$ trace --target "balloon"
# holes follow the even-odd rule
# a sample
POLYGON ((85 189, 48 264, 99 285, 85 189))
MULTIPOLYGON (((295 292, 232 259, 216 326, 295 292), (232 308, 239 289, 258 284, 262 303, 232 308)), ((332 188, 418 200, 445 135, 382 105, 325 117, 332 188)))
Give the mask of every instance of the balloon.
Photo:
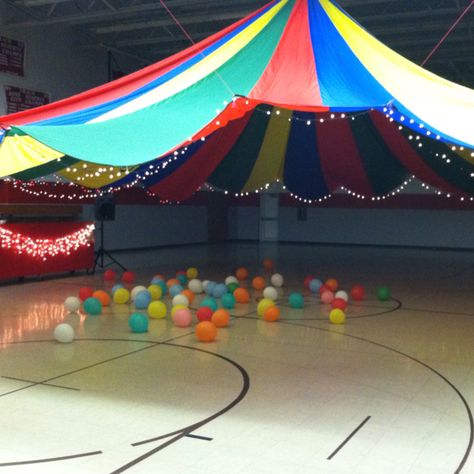
POLYGON ((151 284, 147 289, 151 296, 152 300, 160 300, 162 296, 162 290, 160 286, 156 284, 151 284))
POLYGON ((119 288, 114 292, 113 297, 113 301, 118 304, 123 304, 127 303, 130 299, 130 293, 127 289, 123 288, 119 288))
POLYGON ((192 315, 189 309, 185 308, 181 309, 180 309, 175 312, 172 318, 175 325, 182 328, 190 326, 192 321, 192 315))
POLYGON ((318 279, 314 278, 316 279, 311 280, 309 284, 309 288, 312 293, 317 293, 321 287, 322 285, 322 281, 318 279))
POLYGON ((64 303, 65 309, 70 312, 76 312, 80 309, 81 303, 80 299, 74 296, 67 297, 64 303))
POLYGON ((241 267, 236 270, 235 274, 238 280, 241 281, 246 280, 248 277, 249 273, 247 269, 243 267, 241 267))
POLYGON ((348 299, 348 295, 347 292, 343 291, 344 290, 340 290, 335 293, 335 298, 339 298, 344 299, 347 303, 348 299))
POLYGON ((167 312, 167 308, 165 304, 161 301, 153 301, 149 304, 148 309, 148 314, 151 318, 156 319, 161 319, 166 317, 167 312))
POLYGON ((347 307, 347 301, 341 298, 334 298, 334 299, 332 302, 332 308, 337 308, 343 310, 341 311, 345 311, 347 307))
POLYGON ((206 306, 210 307, 213 311, 215 311, 219 308, 218 307, 217 303, 214 298, 208 297, 203 299, 199 306, 201 307, 206 306))
POLYGON ((231 283, 238 283, 238 279, 234 276, 229 276, 225 278, 225 285, 229 285, 231 283))
POLYGON ((188 307, 180 304, 181 305, 176 305, 172 307, 171 314, 172 318, 176 312, 182 309, 188 309, 188 307))
POLYGON ((304 288, 309 289, 309 285, 311 281, 315 279, 315 277, 311 275, 308 275, 304 280, 304 288))
POLYGON ((278 294, 277 290, 273 287, 271 286, 269 286, 265 288, 263 292, 263 297, 269 299, 274 300, 274 301, 278 298, 278 294))
POLYGON ((137 294, 142 291, 146 291, 148 289, 144 286, 140 285, 136 286, 131 290, 131 300, 134 301, 137 294))
POLYGON ((278 320, 280 315, 280 309, 276 306, 269 306, 269 307, 265 309, 263 316, 265 321, 272 322, 274 322, 278 320))
POLYGON ((198 308, 196 315, 198 321, 211 321, 213 311, 210 307, 206 306, 205 306, 198 308))
POLYGON ((227 284, 227 291, 232 294, 233 294, 236 289, 239 288, 239 284, 234 282, 227 284))
POLYGON ((115 271, 111 269, 109 269, 104 272, 103 277, 105 281, 113 281, 116 279, 117 275, 115 271))
POLYGON ((203 292, 203 285, 201 281, 197 279, 191 279, 188 283, 188 288, 195 294, 199 294, 203 292))
POLYGON ((227 287, 225 284, 221 283, 220 283, 216 285, 213 290, 212 295, 215 298, 220 298, 226 294, 227 292, 227 287))
POLYGON ((195 333, 198 340, 202 342, 210 342, 214 341, 217 335, 217 329, 214 323, 208 321, 204 321, 197 324, 195 329, 195 333))
POLYGON ((184 285, 186 285, 188 280, 186 274, 185 274, 179 273, 181 274, 177 274, 176 278, 179 282, 179 284, 184 285))
POLYGON ((148 320, 147 316, 141 313, 133 313, 129 318, 128 323, 131 330, 135 333, 143 333, 148 331, 148 320))
POLYGON ((211 320, 215 325, 218 328, 224 327, 228 326, 230 319, 230 315, 228 310, 224 309, 219 309, 213 313, 211 320))
POLYGON ((129 271, 125 271, 122 276, 122 281, 125 283, 131 284, 135 282, 136 278, 136 276, 134 272, 129 271))
POLYGON ((137 293, 135 297, 134 304, 136 309, 147 309, 152 299, 150 292, 148 290, 144 290, 137 293))
POLYGON ((188 300, 191 305, 195 298, 195 294, 189 289, 184 289, 181 294, 185 296, 188 300))
POLYGON ((90 315, 99 315, 102 311, 102 304, 100 300, 94 297, 89 297, 91 298, 88 298, 84 301, 83 306, 85 312, 90 315))
POLYGON ((64 323, 60 323, 62 324, 57 325, 54 330, 54 336, 55 340, 61 343, 69 343, 73 341, 74 337, 74 330, 71 325, 64 323))
POLYGON ((328 290, 325 290, 321 295, 321 302, 325 304, 329 304, 333 302, 334 298, 334 293, 328 290))
POLYGON ((351 290, 351 297, 356 301, 360 301, 364 299, 365 295, 365 288, 361 285, 355 285, 351 290))
POLYGON ((244 304, 248 303, 250 299, 250 295, 247 289, 243 288, 237 288, 233 293, 237 303, 244 304))
POLYGON ((205 288, 205 293, 211 296, 212 296, 213 292, 214 289, 217 284, 216 282, 210 281, 209 281, 205 288))
POLYGON ((116 284, 112 287, 111 291, 112 295, 114 294, 117 289, 122 288, 123 288, 123 284, 119 283, 117 284, 116 284))
POLYGON ((188 298, 184 295, 183 294, 179 294, 175 296, 174 296, 172 300, 172 305, 174 306, 179 305, 183 305, 188 308, 189 302, 188 298))
POLYGON ((282 287, 284 283, 284 279, 282 275, 278 273, 276 273, 271 276, 271 282, 273 286, 278 288, 282 287))
POLYGON ((329 317, 329 319, 332 324, 343 324, 345 321, 345 313, 341 309, 337 308, 330 310, 329 317))
POLYGON ((329 278, 331 279, 326 280, 325 285, 333 292, 337 291, 339 285, 337 280, 333 278, 329 278))
POLYGON ((289 303, 290 307, 296 309, 300 309, 304 307, 304 299, 302 294, 300 293, 295 292, 290 294, 289 299, 289 303))
POLYGON ((232 309, 234 308, 236 303, 236 299, 234 295, 230 293, 227 293, 222 297, 221 302, 222 306, 227 309, 232 309))
POLYGON ((94 291, 91 287, 81 287, 79 291, 79 298, 83 301, 84 301, 88 298, 93 296, 92 295, 94 291))
POLYGON ((377 298, 381 301, 387 301, 391 298, 390 291, 387 287, 381 287, 377 289, 377 298))
POLYGON ((263 316, 264 313, 267 308, 275 305, 275 302, 273 300, 266 298, 264 298, 260 300, 257 306, 257 313, 259 316, 263 316))
POLYGON ((260 276, 257 276, 253 278, 252 282, 252 286, 255 290, 260 291, 264 289, 265 287, 265 280, 264 278, 260 276))
POLYGON ((263 266, 266 271, 272 271, 274 267, 274 262, 270 259, 264 259, 263 262, 263 266))
POLYGON ((189 267, 186 272, 186 275, 188 279, 196 279, 198 276, 198 269, 194 267, 189 267))
POLYGON ((175 278, 170 278, 172 279, 168 279, 166 283, 167 287, 170 288, 175 285, 179 285, 180 284, 179 280, 175 278))
POLYGON ((175 296, 181 293, 184 289, 182 285, 181 284, 178 284, 171 286, 169 289, 170 296, 174 297, 175 296))
POLYGON ((93 293, 92 297, 96 298, 101 302, 102 306, 109 306, 110 304, 111 299, 108 293, 103 290, 97 290, 93 293))

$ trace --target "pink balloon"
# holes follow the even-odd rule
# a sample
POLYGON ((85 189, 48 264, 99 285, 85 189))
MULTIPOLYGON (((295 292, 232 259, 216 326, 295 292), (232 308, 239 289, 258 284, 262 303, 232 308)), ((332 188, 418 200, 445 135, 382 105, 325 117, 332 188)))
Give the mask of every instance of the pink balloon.
POLYGON ((175 312, 172 319, 175 325, 182 328, 190 326, 192 321, 192 315, 189 309, 180 309, 175 312))
POLYGON ((334 298, 334 293, 330 291, 324 291, 321 295, 321 302, 325 304, 329 304, 333 302, 334 298))

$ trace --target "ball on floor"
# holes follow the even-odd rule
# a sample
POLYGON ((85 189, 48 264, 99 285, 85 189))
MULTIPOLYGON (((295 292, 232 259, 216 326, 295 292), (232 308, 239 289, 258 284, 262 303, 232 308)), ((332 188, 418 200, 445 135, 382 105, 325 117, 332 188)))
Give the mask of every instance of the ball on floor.
POLYGON ((219 308, 215 299, 211 297, 208 297, 203 299, 199 306, 200 307, 206 306, 210 307, 213 311, 215 311, 219 308))
POLYGON ((165 304, 161 301, 152 301, 148 306, 148 307, 147 311, 149 316, 154 319, 161 319, 166 317, 167 312, 167 308, 165 304))
POLYGON ((173 306, 180 305, 189 306, 189 300, 186 296, 182 294, 177 294, 179 295, 174 296, 172 300, 172 304, 173 306))
POLYGON ((108 269, 104 272, 103 277, 105 281, 113 281, 116 279, 117 275, 115 271, 111 269, 108 269))
POLYGON ((80 299, 74 296, 69 296, 71 297, 67 297, 64 303, 64 306, 67 311, 72 312, 76 312, 80 309, 81 303, 80 299))
POLYGON ((278 320, 280 315, 280 309, 275 305, 276 306, 271 306, 265 309, 263 316, 264 320, 268 322, 274 322, 278 320))
POLYGON ((347 307, 347 301, 341 298, 334 298, 334 299, 331 304, 331 305, 333 309, 337 308, 343 310, 341 311, 345 311, 347 307))
POLYGON ((247 289, 243 288, 237 288, 233 293, 237 303, 242 304, 247 304, 250 300, 250 295, 247 289))
POLYGON ((225 284, 228 285, 231 283, 238 283, 238 279, 234 276, 230 275, 232 276, 227 276, 225 279, 225 284))
POLYGON ((264 289, 266 284, 265 280, 264 278, 260 276, 257 276, 253 278, 252 282, 252 286, 255 290, 260 291, 264 289))
POLYGON ((318 293, 322 285, 322 281, 319 279, 315 278, 311 280, 309 284, 309 288, 312 293, 318 293))
POLYGON ((126 304, 130 299, 130 293, 127 289, 123 288, 118 288, 113 294, 113 299, 114 303, 121 304, 126 304))
POLYGON ((180 284, 175 284, 169 288, 169 293, 171 297, 174 297, 179 294, 184 290, 184 287, 180 284))
POLYGON ((94 292, 93 288, 89 287, 81 287, 79 291, 79 298, 83 301, 85 301, 87 298, 92 297, 93 292, 94 292))
POLYGON ((213 322, 209 321, 204 321, 197 324, 195 330, 195 334, 198 340, 202 342, 210 342, 214 341, 217 335, 217 328, 213 322))
POLYGON ((330 311, 329 315, 329 319, 332 324, 342 324, 345 322, 346 316, 345 318, 345 313, 341 309, 335 308, 330 311))
POLYGON ((92 296, 100 301, 103 307, 109 306, 111 301, 110 295, 105 291, 103 290, 95 290, 92 296))
POLYGON ((377 289, 377 297, 379 300, 380 301, 387 301, 391 298, 390 291, 387 287, 381 287, 377 289))
POLYGON ((241 281, 248 279, 249 273, 247 269, 243 267, 240 267, 236 270, 235 274, 238 280, 241 281))
POLYGON ((273 300, 275 301, 278 297, 278 293, 276 289, 277 288, 271 287, 273 286, 269 286, 265 288, 263 292, 263 297, 269 299, 273 300))
POLYGON ((230 293, 226 293, 222 298, 221 301, 222 307, 228 309, 232 309, 234 308, 236 303, 236 299, 234 295, 230 293))
POLYGON ((177 310, 172 317, 175 326, 183 328, 188 327, 191 325, 192 319, 192 315, 189 309, 185 308, 184 308, 177 310))
POLYGON ((132 332, 137 333, 143 333, 148 331, 148 324, 149 324, 147 316, 141 313, 133 313, 129 318, 128 323, 130 328, 132 332))
POLYGON ((216 285, 213 290, 212 295, 215 298, 222 298, 223 295, 227 293, 227 287, 224 283, 220 283, 216 285))
POLYGON ((142 285, 137 285, 139 286, 136 286, 132 289, 130 294, 131 296, 131 300, 134 301, 136 296, 139 292, 147 290, 147 288, 146 287, 142 285))
POLYGON ((288 299, 290 307, 296 309, 302 309, 304 306, 304 299, 302 294, 297 292, 296 292, 289 294, 289 299, 288 299))
POLYGON ((224 309, 219 309, 213 313, 211 319, 212 323, 214 323, 217 328, 220 328, 228 326, 230 321, 230 314, 228 310, 224 309))
POLYGON ((189 280, 195 279, 197 278, 199 273, 197 268, 193 267, 189 267, 186 271, 186 275, 189 280))
POLYGON ((259 316, 263 316, 265 311, 268 307, 276 305, 275 304, 275 303, 272 299, 266 298, 264 298, 260 300, 257 306, 257 313, 259 316))
POLYGON ((147 290, 143 290, 138 293, 135 297, 134 304, 136 309, 147 309, 152 300, 151 293, 147 290))
POLYGON ((136 278, 136 276, 134 272, 130 271, 125 271, 122 276, 122 280, 124 283, 131 284, 135 282, 136 278))
POLYGON ((278 273, 276 273, 271 276, 271 284, 275 287, 279 288, 283 286, 284 282, 284 279, 282 275, 278 273))
POLYGON ((356 285, 352 287, 350 294, 351 294, 351 298, 355 301, 361 301, 364 299, 365 295, 365 288, 361 285, 356 285))
POLYGON ((57 325, 54 330, 54 339, 59 342, 62 343, 69 343, 73 341, 74 337, 74 329, 69 324, 65 323, 60 323, 62 324, 57 325))
POLYGON ((150 284, 147 289, 150 294, 152 298, 152 300, 160 300, 163 294, 162 290, 160 286, 156 284, 150 284))
POLYGON ((332 291, 326 290, 321 295, 321 302, 324 304, 330 304, 333 302, 334 298, 334 294, 332 291))
POLYGON ((213 311, 210 307, 206 306, 203 306, 198 309, 196 313, 196 317, 198 321, 211 321, 212 317, 213 311))
POLYGON ((340 290, 335 293, 335 298, 339 298, 345 300, 347 303, 349 299, 347 292, 343 290, 340 290))
POLYGON ((89 297, 84 301, 83 306, 85 312, 90 315, 97 315, 101 314, 102 310, 102 304, 99 299, 93 297, 89 297))
POLYGON ((330 278, 326 280, 324 284, 333 292, 336 292, 339 286, 339 284, 337 280, 333 278, 330 278))
POLYGON ((201 281, 197 279, 191 279, 188 283, 188 288, 195 294, 201 294, 203 291, 203 285, 201 281))

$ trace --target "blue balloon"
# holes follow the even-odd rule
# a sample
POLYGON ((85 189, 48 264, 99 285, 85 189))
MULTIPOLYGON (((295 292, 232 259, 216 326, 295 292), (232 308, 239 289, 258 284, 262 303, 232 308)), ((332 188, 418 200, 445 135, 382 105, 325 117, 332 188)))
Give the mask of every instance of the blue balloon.
POLYGON ((163 282, 163 280, 162 279, 157 277, 153 277, 150 283, 152 285, 159 285, 159 282, 163 282))
POLYGON ((136 295, 134 300, 135 308, 138 309, 147 309, 152 299, 150 292, 147 290, 142 290, 136 295))
POLYGON ((204 298, 200 304, 199 307, 209 307, 214 311, 215 311, 219 308, 218 307, 217 303, 214 298, 210 297, 206 297, 208 298, 204 298))
POLYGON ((122 288, 123 288, 123 285, 119 283, 119 284, 114 285, 111 290, 112 295, 114 294, 117 289, 122 288))
POLYGON ((310 281, 309 286, 310 291, 314 293, 317 293, 323 284, 321 280, 317 279, 314 279, 310 281))
POLYGON ((101 314, 102 310, 102 304, 99 299, 98 299, 94 297, 89 297, 91 298, 88 298, 84 301, 83 306, 85 312, 90 315, 97 315, 101 314))
POLYGON ((179 294, 184 290, 183 286, 182 286, 178 284, 171 286, 171 288, 169 290, 170 296, 173 297, 179 294))
POLYGON ((210 281, 207 285, 205 290, 206 294, 211 295, 213 294, 213 291, 216 285, 216 282, 210 281))
POLYGON ((291 308, 299 309, 303 308, 304 304, 304 299, 302 294, 300 293, 295 293, 297 292, 290 294, 289 299, 289 304, 291 308))
POLYGON ((148 331, 148 317, 145 315, 141 313, 133 313, 129 318, 128 323, 131 330, 135 333, 143 333, 148 331))
POLYGON ((216 284, 214 288, 213 287, 212 296, 215 298, 220 298, 226 294, 228 290, 226 285, 222 283, 218 283, 220 284, 216 284))
POLYGON ((228 309, 232 309, 235 307, 236 301, 236 300, 233 294, 229 293, 226 293, 226 294, 222 296, 221 303, 224 308, 228 309))
POLYGON ((186 276, 187 275, 182 274, 178 274, 176 277, 176 278, 180 283, 182 285, 186 285, 186 284, 188 280, 186 276))

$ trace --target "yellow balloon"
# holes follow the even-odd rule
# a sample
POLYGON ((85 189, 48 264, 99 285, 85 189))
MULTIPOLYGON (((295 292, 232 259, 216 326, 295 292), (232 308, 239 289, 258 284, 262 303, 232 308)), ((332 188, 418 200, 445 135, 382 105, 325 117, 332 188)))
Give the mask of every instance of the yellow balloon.
POLYGON ((171 316, 174 316, 175 312, 181 309, 188 309, 188 306, 182 304, 178 304, 173 307, 171 311, 171 316))
POLYGON ((338 308, 335 308, 330 311, 329 315, 329 319, 332 324, 344 324, 346 318, 345 315, 344 311, 338 308))
POLYGON ((162 296, 162 290, 160 286, 158 285, 151 285, 148 287, 148 291, 150 292, 152 299, 153 300, 160 300, 162 296))
POLYGON ((130 293, 127 289, 123 288, 119 288, 114 292, 113 297, 113 301, 118 304, 124 304, 128 302, 130 298, 130 293))
POLYGON ((148 313, 150 317, 151 318, 158 319, 165 318, 167 313, 167 308, 165 304, 161 301, 153 301, 149 304, 148 309, 148 313))
POLYGON ((198 277, 198 272, 197 268, 193 267, 189 267, 186 272, 186 275, 188 279, 194 279, 198 277))
POLYGON ((258 304, 257 308, 257 312, 259 316, 263 316, 264 313, 267 308, 271 306, 275 306, 275 302, 272 300, 268 298, 263 298, 258 304))

